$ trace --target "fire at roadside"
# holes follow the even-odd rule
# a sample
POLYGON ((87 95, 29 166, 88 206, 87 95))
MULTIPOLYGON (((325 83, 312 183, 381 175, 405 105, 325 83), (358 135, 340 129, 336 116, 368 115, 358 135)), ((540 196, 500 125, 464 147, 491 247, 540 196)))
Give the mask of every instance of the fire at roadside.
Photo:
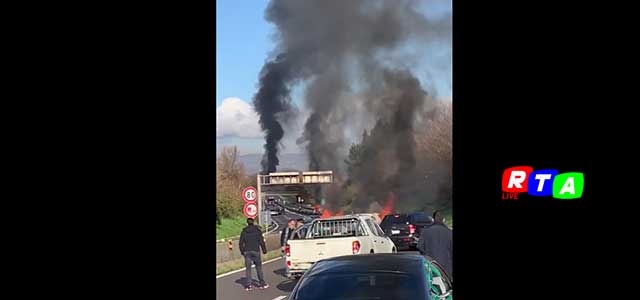
MULTIPOLYGON (((389 191, 389 194, 382 209, 378 214, 374 213, 372 214, 377 223, 380 223, 383 218, 388 215, 395 213, 394 208, 394 204, 396 200, 395 194, 389 191)), ((335 216, 343 216, 344 212, 340 210, 334 213, 327 209, 323 209, 319 204, 314 207, 319 211, 321 211, 320 219, 328 218, 335 216)))

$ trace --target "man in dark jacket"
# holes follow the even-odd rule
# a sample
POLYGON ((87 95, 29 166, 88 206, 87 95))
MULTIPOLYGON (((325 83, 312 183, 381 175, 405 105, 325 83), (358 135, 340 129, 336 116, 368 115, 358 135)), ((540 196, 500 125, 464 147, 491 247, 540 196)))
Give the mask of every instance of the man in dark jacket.
POLYGON ((245 257, 246 277, 246 284, 245 288, 247 291, 252 289, 252 283, 251 268, 252 264, 255 264, 258 278, 260 284, 259 288, 267 288, 270 286, 265 283, 262 269, 262 265, 260 251, 261 249, 263 254, 267 253, 265 242, 261 231, 258 227, 254 225, 254 220, 248 217, 247 222, 248 225, 242 230, 239 241, 239 247, 241 254, 245 257))
POLYGON ((297 233, 297 237, 295 236, 292 238, 302 239, 306 236, 307 228, 304 227, 305 223, 303 218, 298 218, 300 219, 297 219, 296 231, 295 232, 297 233))
POLYGON ((436 211, 433 215, 435 223, 432 225, 422 230, 420 237, 417 243, 417 247, 422 255, 429 256, 442 265, 448 275, 452 278, 452 230, 444 224, 444 218, 440 212, 436 211))
POLYGON ((280 239, 281 245, 281 250, 284 264, 285 268, 285 275, 286 277, 290 277, 290 276, 287 265, 286 264, 286 256, 284 252, 285 248, 286 245, 288 240, 291 239, 292 235, 296 228, 296 220, 292 219, 290 219, 289 221, 288 219, 287 227, 282 231, 280 239))
POLYGON ((285 247, 288 240, 290 239, 293 232, 296 228, 296 220, 292 219, 288 219, 287 227, 281 232, 281 235, 280 240, 282 249, 280 250, 284 251, 284 247, 285 247))

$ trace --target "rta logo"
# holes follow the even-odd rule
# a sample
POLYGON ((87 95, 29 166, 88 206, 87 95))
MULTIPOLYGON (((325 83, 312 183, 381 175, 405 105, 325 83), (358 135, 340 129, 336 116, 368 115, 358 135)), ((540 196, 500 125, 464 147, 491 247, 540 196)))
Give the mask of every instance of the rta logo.
POLYGON ((518 199, 518 194, 525 192, 533 196, 552 196, 557 199, 576 199, 581 197, 584 187, 584 177, 583 173, 577 172, 571 172, 559 174, 557 170, 548 169, 534 171, 532 167, 528 166, 519 166, 506 169, 503 174, 502 181, 503 200, 514 199, 518 199))

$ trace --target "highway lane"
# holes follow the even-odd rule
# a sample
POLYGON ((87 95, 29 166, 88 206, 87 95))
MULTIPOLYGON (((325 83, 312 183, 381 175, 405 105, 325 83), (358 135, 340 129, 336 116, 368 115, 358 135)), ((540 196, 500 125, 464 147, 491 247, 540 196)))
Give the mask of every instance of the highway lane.
MULTIPOLYGON (((245 273, 244 269, 238 272, 216 279, 216 300, 243 300, 247 299, 256 300, 272 300, 281 297, 286 297, 291 291, 295 285, 295 281, 287 279, 284 275, 284 263, 282 258, 263 264, 263 270, 265 281, 271 286, 267 289, 256 289, 249 291, 244 290, 245 273)), ((253 280, 257 282, 257 275, 254 266, 252 273, 253 280)))
MULTIPOLYGON (((265 277, 265 281, 271 286, 266 290, 256 289, 249 291, 244 291, 245 273, 244 269, 237 272, 220 277, 216 279, 216 300, 244 300, 248 299, 255 300, 282 300, 286 298, 292 290, 297 281, 287 279, 284 275, 284 260, 280 258, 270 262, 263 263, 263 272, 265 277)), ((252 270, 252 279, 257 282, 257 275, 254 267, 252 270)), ((402 254, 416 254, 416 251, 399 252, 402 254)))
POLYGON ((272 220, 278 224, 279 226, 277 230, 278 231, 280 231, 285 228, 286 224, 289 219, 296 219, 301 218, 306 216, 299 214, 287 211, 286 211, 281 215, 277 215, 271 216, 272 220))

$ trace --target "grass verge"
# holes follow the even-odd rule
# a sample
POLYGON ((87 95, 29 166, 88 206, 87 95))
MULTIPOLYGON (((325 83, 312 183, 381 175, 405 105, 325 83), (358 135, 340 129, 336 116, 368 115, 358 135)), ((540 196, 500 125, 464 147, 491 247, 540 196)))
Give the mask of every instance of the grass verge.
MULTIPOLYGON (((218 275, 236 270, 241 269, 245 267, 244 262, 244 257, 239 259, 233 260, 228 262, 220 263, 216 265, 216 275, 218 275)), ((264 255, 262 255, 262 262, 272 259, 282 256, 281 255, 280 249, 276 249, 268 252, 264 255)))
POLYGON ((221 218, 221 225, 216 225, 216 240, 239 236, 241 231, 246 225, 246 219, 243 215, 233 218, 221 218))

